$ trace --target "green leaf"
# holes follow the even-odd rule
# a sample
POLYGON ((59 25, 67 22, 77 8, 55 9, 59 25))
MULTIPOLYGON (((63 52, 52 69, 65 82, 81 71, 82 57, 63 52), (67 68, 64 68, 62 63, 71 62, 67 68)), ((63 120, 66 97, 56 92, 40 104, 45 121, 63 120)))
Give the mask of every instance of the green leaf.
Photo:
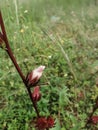
POLYGON ((50 130, 61 130, 61 127, 58 119, 56 119, 56 123, 55 127, 50 130))

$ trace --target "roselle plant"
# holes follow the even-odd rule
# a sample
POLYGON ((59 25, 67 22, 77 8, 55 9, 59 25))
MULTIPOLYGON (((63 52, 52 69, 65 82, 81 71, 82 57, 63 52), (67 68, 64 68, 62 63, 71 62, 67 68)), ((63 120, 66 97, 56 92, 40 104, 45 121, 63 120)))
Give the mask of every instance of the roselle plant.
MULTIPOLYGON (((2 15, 0 10, 0 26, 1 30, 0 35, 0 47, 4 49, 8 54, 13 63, 19 74, 24 84, 25 85, 28 92, 28 94, 30 98, 36 113, 36 120, 34 120, 35 125, 36 129, 41 130, 46 130, 44 129, 48 130, 54 126, 55 125, 55 121, 52 117, 52 116, 47 117, 43 116, 41 116, 38 108, 38 104, 37 104, 41 99, 41 94, 42 96, 40 89, 40 85, 38 84, 43 72, 45 68, 46 67, 42 65, 35 69, 31 72, 26 75, 28 76, 24 76, 24 75, 21 70, 21 69, 17 63, 17 62, 14 56, 13 55, 12 51, 9 44, 5 29, 3 20, 2 15), (31 89, 33 86, 33 92, 31 89)), ((91 113, 88 114, 88 117, 85 123, 85 128, 89 129, 89 124, 97 124, 98 122, 98 115, 94 115, 95 112, 98 108, 98 96, 95 101, 95 103, 91 112, 91 113)), ((81 95, 80 96, 81 98, 81 95)))
POLYGON ((42 99, 41 98, 40 86, 38 86, 38 83, 42 75, 43 71, 45 68, 46 67, 42 65, 35 69, 31 72, 26 75, 28 76, 24 76, 24 75, 21 70, 21 69, 18 64, 15 57, 14 56, 10 47, 6 33, 4 24, 1 12, 0 10, 0 25, 1 29, 0 36, 0 47, 3 48, 4 48, 4 49, 8 54, 13 63, 19 74, 24 84, 25 85, 28 92, 28 94, 31 100, 37 116, 36 118, 35 125, 36 129, 41 130, 50 130, 48 129, 54 127, 55 122, 53 118, 51 116, 47 117, 45 117, 41 116, 39 111, 38 109, 37 102, 42 99), (31 89, 33 86, 33 92, 31 89))

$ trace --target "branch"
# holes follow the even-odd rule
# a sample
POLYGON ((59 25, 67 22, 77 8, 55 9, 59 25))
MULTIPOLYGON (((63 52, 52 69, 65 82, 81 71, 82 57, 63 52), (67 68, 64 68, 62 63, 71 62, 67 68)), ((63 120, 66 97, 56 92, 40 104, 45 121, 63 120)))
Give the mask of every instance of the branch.
POLYGON ((14 56, 12 51, 10 47, 10 45, 8 41, 8 39, 6 33, 4 24, 1 12, 1 9, 0 12, 0 24, 2 32, 1 34, 0 32, 0 37, 3 38, 4 41, 6 46, 6 51, 8 54, 14 65, 18 72, 20 76, 23 81, 23 83, 24 83, 26 87, 30 98, 33 104, 33 106, 35 109, 37 115, 39 118, 39 112, 37 107, 35 103, 32 99, 32 94, 29 88, 28 87, 25 76, 23 74, 17 62, 15 57, 14 56))

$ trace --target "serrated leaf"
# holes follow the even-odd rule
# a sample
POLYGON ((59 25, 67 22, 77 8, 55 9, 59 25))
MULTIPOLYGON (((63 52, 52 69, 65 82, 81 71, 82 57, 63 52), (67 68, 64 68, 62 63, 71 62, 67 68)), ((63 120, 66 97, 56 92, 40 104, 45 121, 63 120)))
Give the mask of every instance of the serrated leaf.
POLYGON ((56 119, 56 123, 55 127, 50 130, 61 130, 61 127, 58 119, 56 119))

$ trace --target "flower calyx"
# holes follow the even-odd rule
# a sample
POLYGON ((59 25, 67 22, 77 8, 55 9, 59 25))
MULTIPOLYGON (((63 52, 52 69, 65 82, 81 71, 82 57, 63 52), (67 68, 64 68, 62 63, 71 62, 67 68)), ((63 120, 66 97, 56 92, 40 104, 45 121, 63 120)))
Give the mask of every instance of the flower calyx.
POLYGON ((41 99, 41 95, 40 91, 39 86, 35 86, 37 87, 34 87, 34 89, 32 93, 32 98, 35 103, 41 99))
POLYGON ((32 71, 32 72, 28 74, 26 78, 26 82, 28 86, 35 86, 37 84, 41 77, 44 69, 45 69, 45 66, 41 66, 43 65, 40 66, 32 71))

